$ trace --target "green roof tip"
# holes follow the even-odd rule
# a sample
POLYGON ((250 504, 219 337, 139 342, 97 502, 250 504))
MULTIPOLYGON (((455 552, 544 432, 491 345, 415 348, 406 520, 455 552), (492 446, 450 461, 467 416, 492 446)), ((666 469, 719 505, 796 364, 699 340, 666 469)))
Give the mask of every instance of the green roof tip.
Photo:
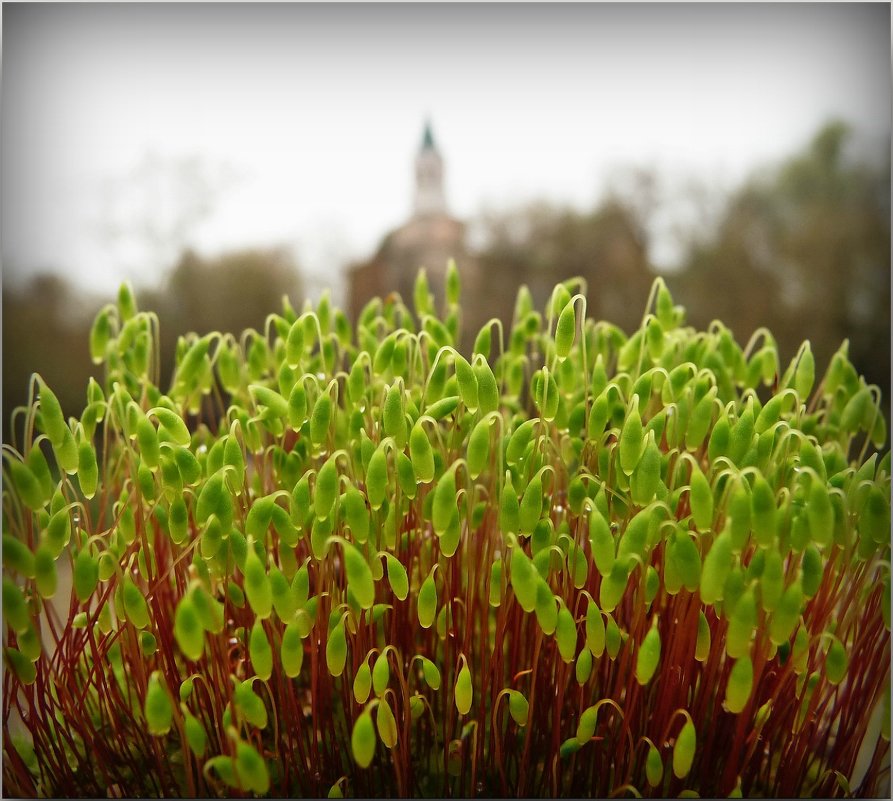
POLYGON ((430 121, 426 121, 425 126, 421 150, 432 150, 436 149, 435 146, 430 121))

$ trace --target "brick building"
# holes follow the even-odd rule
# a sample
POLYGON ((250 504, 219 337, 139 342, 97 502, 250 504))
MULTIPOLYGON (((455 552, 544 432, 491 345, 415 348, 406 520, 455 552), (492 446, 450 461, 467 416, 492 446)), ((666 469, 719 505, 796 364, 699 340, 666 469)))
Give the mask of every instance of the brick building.
POLYGON ((392 292, 398 292, 405 303, 411 307, 414 282, 419 269, 424 267, 430 285, 439 303, 447 261, 455 258, 463 280, 463 296, 467 293, 474 281, 474 270, 466 242, 465 224, 449 213, 444 188, 444 161, 435 141, 430 124, 426 124, 420 148, 415 157, 415 183, 411 217, 405 224, 387 234, 373 257, 366 261, 351 265, 347 271, 347 307, 352 319, 356 319, 365 304, 375 296, 385 297, 392 292))
POLYGON ((645 238, 627 209, 610 200, 591 212, 551 209, 517 213, 507 219, 527 231, 517 243, 511 230, 493 234, 482 249, 472 251, 467 243, 465 223, 450 214, 444 190, 444 163, 428 123, 415 159, 415 183, 411 218, 384 237, 376 253, 370 259, 347 267, 347 309, 354 321, 368 300, 398 292, 407 306, 412 308, 413 287, 419 268, 424 268, 439 306, 446 266, 450 257, 456 261, 462 281, 461 322, 461 347, 469 348, 481 326, 495 316, 510 326, 518 287, 523 283, 529 287, 537 309, 543 309, 555 284, 576 275, 587 279, 588 316, 616 323, 629 332, 638 326, 653 276, 649 271, 645 238))

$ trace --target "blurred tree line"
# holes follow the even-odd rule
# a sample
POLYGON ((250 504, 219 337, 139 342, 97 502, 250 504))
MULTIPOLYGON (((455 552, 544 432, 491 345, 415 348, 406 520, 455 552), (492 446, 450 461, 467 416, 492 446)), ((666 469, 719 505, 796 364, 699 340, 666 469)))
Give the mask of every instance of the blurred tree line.
POLYGON ((713 318, 722 319, 744 342, 759 325, 767 325, 776 337, 782 356, 792 357, 803 338, 810 338, 818 368, 823 368, 844 339, 848 337, 850 358, 867 380, 880 386, 889 401, 891 316, 891 249, 890 162, 880 166, 859 163, 846 155, 849 128, 837 121, 820 130, 806 149, 775 169, 753 177, 729 199, 718 227, 699 240, 691 242, 681 275, 671 283, 695 326, 706 326, 713 318))
MULTIPOLYGON (((868 381, 879 386, 889 404, 891 346, 890 309, 891 243, 890 164, 860 163, 846 152, 851 133, 846 124, 834 121, 823 127, 806 147, 779 165, 760 170, 724 200, 714 223, 684 231, 681 263, 664 277, 676 301, 686 307, 688 323, 704 330, 716 318, 728 325, 743 346, 758 327, 769 327, 778 344, 783 370, 804 339, 809 339, 821 372, 844 339, 849 339, 849 357, 868 381)), ((578 275, 588 279, 587 305, 589 314, 631 331, 639 326, 653 273, 649 256, 648 217, 654 213, 653 178, 637 171, 632 192, 610 194, 597 208, 584 212, 538 204, 483 220, 483 246, 476 255, 485 284, 480 293, 486 307, 470 316, 478 326, 494 315, 510 321, 516 285, 526 281, 540 309, 557 281, 578 275)))
MULTIPOLYGON (((678 269, 665 277, 675 299, 686 307, 690 324, 703 328, 720 318, 743 344, 759 326, 768 326, 777 339, 783 366, 793 356, 803 339, 810 338, 820 372, 845 337, 855 366, 890 399, 890 164, 865 164, 848 155, 849 129, 837 121, 822 128, 805 148, 779 165, 759 171, 724 200, 716 222, 687 232, 678 269)), ((586 278, 589 314, 630 331, 639 325, 653 274, 649 256, 648 215, 652 212, 646 180, 638 196, 611 194, 591 210, 581 211, 540 203, 483 217, 474 258, 478 282, 465 296, 464 323, 471 336, 492 316, 510 321, 518 284, 527 283, 540 309, 555 283, 574 275, 586 278)), ((137 291, 140 307, 156 311, 161 321, 163 382, 169 378, 176 338, 185 332, 229 331, 237 334, 248 327, 261 328, 268 313, 280 310, 283 293, 299 308, 303 298, 299 269, 290 255, 283 250, 249 250, 206 259, 187 249, 160 289, 137 291)), ((88 356, 88 333, 93 316, 107 299, 84 300, 62 279, 40 275, 21 289, 6 287, 3 296, 3 438, 8 439, 9 416, 15 406, 26 403, 29 375, 36 370, 55 388, 67 413, 74 414, 83 407, 87 378, 95 369, 88 356)))
MULTIPOLYGON (((159 288, 136 289, 138 307, 158 313, 160 327, 161 386, 170 382, 177 338, 191 330, 201 334, 214 330, 238 334, 250 327, 262 330, 268 313, 282 310, 282 296, 286 294, 297 309, 303 301, 302 277, 293 257, 285 249, 251 249, 227 253, 215 258, 204 258, 187 249, 159 288)), ((6 288, 3 294, 3 439, 8 442, 10 417, 14 408, 27 402, 29 375, 38 371, 56 392, 66 414, 75 415, 83 411, 89 375, 101 376, 101 368, 92 364, 89 353, 89 332, 94 316, 111 298, 84 298, 64 278, 40 274, 22 288, 6 288)))
POLYGON ((628 331, 638 327, 654 275, 649 266, 646 236, 634 215, 616 197, 609 197, 596 208, 584 212, 537 203, 512 212, 488 215, 482 222, 485 245, 475 254, 478 282, 476 295, 463 309, 466 332, 472 340, 481 326, 494 316, 511 323, 517 288, 522 283, 527 284, 538 310, 542 310, 556 284, 566 279, 579 276, 587 280, 587 315, 596 319, 605 319, 628 331))

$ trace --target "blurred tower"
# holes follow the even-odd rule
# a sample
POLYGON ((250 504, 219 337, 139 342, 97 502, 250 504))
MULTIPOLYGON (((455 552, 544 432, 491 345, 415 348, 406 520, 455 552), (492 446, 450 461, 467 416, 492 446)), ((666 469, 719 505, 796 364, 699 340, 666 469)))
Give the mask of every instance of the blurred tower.
POLYGON ((422 144, 415 161, 415 170, 416 182, 414 204, 414 216, 422 216, 447 213, 443 184, 443 159, 434 142, 430 121, 425 126, 422 144))
POLYGON ((448 259, 455 259, 463 279, 465 306, 474 296, 475 273, 465 241, 465 223, 451 216, 447 208, 444 189, 444 165, 442 156, 436 145, 430 121, 425 123, 420 147, 415 156, 412 213, 408 221, 385 236, 374 256, 368 260, 349 266, 347 271, 348 309, 352 319, 356 319, 365 304, 376 295, 383 298, 394 292, 399 293, 406 305, 411 307, 415 280, 420 268, 425 268, 428 280, 436 299, 440 300, 448 259))

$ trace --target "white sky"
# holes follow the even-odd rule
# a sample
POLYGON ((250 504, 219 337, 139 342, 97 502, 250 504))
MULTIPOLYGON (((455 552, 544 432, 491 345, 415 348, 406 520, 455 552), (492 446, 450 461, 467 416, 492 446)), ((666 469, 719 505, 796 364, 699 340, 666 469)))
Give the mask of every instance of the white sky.
POLYGON ((783 157, 803 145, 822 123, 836 114, 853 123, 866 144, 881 154, 889 150, 891 111, 890 10, 889 4, 501 5, 66 5, 6 3, 3 12, 2 133, 2 254, 7 278, 47 268, 64 272, 85 288, 109 290, 125 277, 143 284, 159 279, 184 241, 208 253, 246 245, 287 245, 320 284, 330 280, 348 258, 369 256, 387 230, 405 221, 411 207, 412 161, 428 114, 445 161, 450 210, 462 218, 539 197, 586 207, 598 200, 617 165, 649 165, 679 179, 689 175, 729 188, 756 165, 783 157), (217 190, 208 215, 175 231, 191 201, 176 195, 178 176, 189 164, 217 190), (166 242, 156 244, 140 227, 153 226, 166 242))

